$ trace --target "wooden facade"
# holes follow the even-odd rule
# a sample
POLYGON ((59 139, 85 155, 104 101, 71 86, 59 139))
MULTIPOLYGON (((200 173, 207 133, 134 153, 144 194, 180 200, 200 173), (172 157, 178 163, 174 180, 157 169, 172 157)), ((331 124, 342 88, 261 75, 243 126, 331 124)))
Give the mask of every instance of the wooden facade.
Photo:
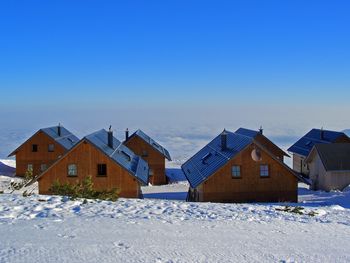
POLYGON ((298 180, 294 173, 272 154, 264 150, 261 150, 261 161, 255 162, 250 155, 256 146, 252 144, 246 148, 234 157, 205 181, 195 188, 190 190, 191 199, 195 201, 210 202, 297 202, 297 186, 298 180), (269 176, 264 177, 260 176, 260 165, 267 165, 269 176), (237 178, 232 175, 232 166, 239 166, 241 176, 237 178))
POLYGON ((165 171, 165 157, 158 151, 153 147, 138 136, 132 136, 123 143, 136 154, 138 155, 147 162, 149 166, 150 172, 149 182, 153 185, 163 185, 168 183, 165 171))
POLYGON ((91 175, 95 190, 104 190, 119 189, 120 192, 119 197, 137 198, 141 196, 140 182, 128 171, 113 160, 107 155, 86 140, 82 140, 64 156, 53 165, 44 173, 40 177, 38 180, 39 186, 39 194, 50 194, 50 188, 57 179, 61 183, 69 183, 73 184, 91 175), (68 175, 68 166, 73 163, 77 168, 77 172, 76 176, 68 175), (106 165, 106 175, 98 175, 98 165, 102 165, 106 165))
POLYGON ((33 175, 38 175, 42 172, 58 159, 61 156, 66 153, 67 150, 58 143, 52 138, 43 132, 40 130, 30 138, 24 143, 15 151, 11 155, 16 155, 16 176, 24 176, 28 170, 32 169, 33 175))

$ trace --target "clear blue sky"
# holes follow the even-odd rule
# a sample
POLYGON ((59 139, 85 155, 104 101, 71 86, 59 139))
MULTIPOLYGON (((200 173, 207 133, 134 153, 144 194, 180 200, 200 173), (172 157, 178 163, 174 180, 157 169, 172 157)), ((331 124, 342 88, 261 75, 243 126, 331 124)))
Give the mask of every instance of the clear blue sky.
POLYGON ((21 110, 30 116, 31 111, 39 118, 39 111, 64 108, 70 116, 83 116, 76 113, 85 108, 96 109, 135 107, 161 109, 193 106, 205 111, 206 107, 214 108, 223 106, 252 104, 279 108, 285 107, 291 110, 295 107, 307 108, 311 103, 315 108, 332 107, 334 113, 338 115, 337 106, 347 108, 350 92, 350 1, 232 1, 179 1, 91 1, 87 0, 77 1, 20 1, 12 0, 0 2, 0 67, 1 111, 10 114, 12 110, 20 116, 21 110))

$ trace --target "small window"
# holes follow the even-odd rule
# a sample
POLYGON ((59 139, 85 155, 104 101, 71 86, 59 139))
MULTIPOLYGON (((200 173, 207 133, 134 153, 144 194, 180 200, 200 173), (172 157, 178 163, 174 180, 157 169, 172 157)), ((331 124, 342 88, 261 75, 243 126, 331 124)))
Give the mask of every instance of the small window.
POLYGON ((240 166, 235 165, 233 166, 232 167, 232 177, 235 178, 241 178, 241 170, 240 166))
POLYGON ((153 176, 154 174, 154 170, 153 169, 149 169, 149 176, 153 176))
POLYGON ((48 147, 48 152, 54 152, 55 145, 53 144, 49 144, 48 147))
POLYGON ((33 170, 33 164, 28 164, 27 167, 27 171, 28 171, 32 172, 33 170))
POLYGON ((47 169, 47 165, 45 164, 41 164, 40 168, 42 173, 44 171, 47 169))
POLYGON ((97 167, 97 175, 100 176, 106 176, 107 174, 107 165, 105 164, 98 164, 97 167))
POLYGON ((269 166, 267 165, 260 165, 260 177, 269 177, 269 166))
POLYGON ((38 145, 36 144, 32 144, 32 152, 38 152, 38 145))
POLYGON ((148 157, 148 152, 145 150, 143 150, 142 153, 142 157, 148 157))
POLYGON ((67 170, 68 176, 73 176, 71 177, 77 176, 77 165, 75 164, 69 164, 68 167, 68 172, 67 170))

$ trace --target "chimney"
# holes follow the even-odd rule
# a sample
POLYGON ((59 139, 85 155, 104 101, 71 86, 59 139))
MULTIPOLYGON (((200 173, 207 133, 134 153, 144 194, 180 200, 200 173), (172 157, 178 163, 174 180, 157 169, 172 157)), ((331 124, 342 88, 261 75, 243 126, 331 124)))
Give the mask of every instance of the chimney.
POLYGON ((125 132, 125 140, 126 142, 129 138, 129 132, 128 127, 125 132))
POLYGON ((57 128, 57 132, 59 137, 61 136, 61 124, 59 123, 57 128))
POLYGON ((110 125, 108 133, 108 146, 113 149, 113 132, 111 128, 111 125, 110 125))
POLYGON ((221 134, 221 150, 223 151, 227 150, 227 133, 225 129, 224 130, 221 134))
POLYGON ((259 131, 261 135, 263 134, 263 130, 262 126, 260 126, 259 131))
POLYGON ((323 140, 324 140, 324 132, 323 127, 321 127, 320 134, 320 139, 323 140))

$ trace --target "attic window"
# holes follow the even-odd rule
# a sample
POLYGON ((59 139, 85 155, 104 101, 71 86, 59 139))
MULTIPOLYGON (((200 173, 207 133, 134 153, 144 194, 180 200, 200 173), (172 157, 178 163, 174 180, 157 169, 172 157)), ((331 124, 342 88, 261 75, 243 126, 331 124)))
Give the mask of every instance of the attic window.
POLYGON ((307 141, 305 145, 307 146, 311 145, 312 142, 311 141, 307 141))
POLYGON ((142 157, 148 157, 148 152, 145 150, 143 150, 142 153, 142 157))
POLYGON ((49 144, 48 147, 48 152, 54 152, 54 148, 56 148, 54 146, 56 145, 53 144, 49 144))
POLYGON ((70 138, 66 138, 72 143, 74 143, 74 141, 70 138))
POLYGON ((32 152, 38 152, 38 145, 36 144, 32 144, 32 152))
POLYGON ((202 157, 201 161, 202 159, 202 163, 205 163, 206 161, 212 154, 210 152, 206 154, 202 157))
POLYGON ((107 165, 105 164, 98 164, 97 167, 97 176, 106 176, 107 174, 107 165))
POLYGON ((129 161, 130 163, 131 159, 130 155, 123 151, 121 151, 121 153, 127 160, 128 161, 129 161))

